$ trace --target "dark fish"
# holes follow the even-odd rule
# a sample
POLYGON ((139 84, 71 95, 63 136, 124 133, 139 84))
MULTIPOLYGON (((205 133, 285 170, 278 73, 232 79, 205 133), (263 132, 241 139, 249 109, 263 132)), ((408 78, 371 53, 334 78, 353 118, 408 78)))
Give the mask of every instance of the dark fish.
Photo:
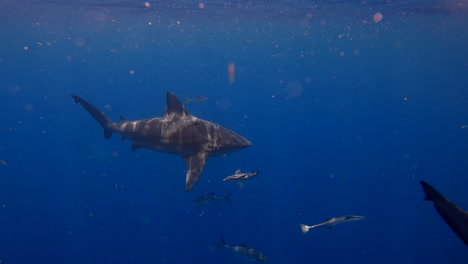
POLYGON ((176 96, 172 92, 167 92, 167 104, 166 111, 163 116, 133 121, 129 121, 122 117, 119 123, 114 122, 101 111, 80 97, 72 95, 75 102, 81 104, 99 123, 103 128, 105 138, 110 138, 113 132, 121 135, 122 137, 133 141, 132 148, 132 152, 141 147, 168 153, 181 155, 186 162, 187 168, 185 190, 189 191, 197 181, 206 163, 209 156, 216 155, 220 155, 239 150, 252 145, 250 141, 232 131, 213 123, 196 117, 190 114, 176 96))
POLYGON ((208 98, 204 96, 198 96, 191 98, 185 97, 186 101, 183 103, 185 104, 192 101, 195 102, 204 102, 208 100, 208 98))
POLYGON ((309 226, 304 224, 300 224, 303 234, 306 234, 309 230, 310 229, 322 226, 327 227, 331 230, 335 225, 343 223, 352 221, 361 220, 365 218, 364 216, 357 216, 351 215, 353 216, 346 216, 331 218, 321 223, 315 225, 309 226))
POLYGON ((447 199, 431 186, 427 183, 423 181, 420 181, 421 184, 425 193, 425 197, 424 200, 433 201, 436 209, 439 214, 455 233, 468 247, 468 212, 462 209, 447 199))
POLYGON ((256 170, 251 170, 251 172, 243 173, 242 173, 239 168, 238 170, 236 170, 235 174, 229 176, 223 179, 223 181, 240 181, 249 179, 259 174, 259 170, 255 171, 256 170))
POLYGON ((259 261, 264 262, 268 261, 268 258, 262 253, 254 249, 247 247, 244 243, 241 245, 230 245, 226 244, 221 234, 221 238, 222 242, 217 245, 219 247, 225 247, 230 249, 237 254, 247 257, 249 260, 254 261, 259 261))
POLYGON ((216 204, 221 201, 224 200, 232 204, 232 203, 229 198, 230 197, 232 193, 227 194, 229 195, 224 196, 218 195, 213 192, 212 193, 202 196, 196 199, 194 202, 195 205, 199 205, 216 204))

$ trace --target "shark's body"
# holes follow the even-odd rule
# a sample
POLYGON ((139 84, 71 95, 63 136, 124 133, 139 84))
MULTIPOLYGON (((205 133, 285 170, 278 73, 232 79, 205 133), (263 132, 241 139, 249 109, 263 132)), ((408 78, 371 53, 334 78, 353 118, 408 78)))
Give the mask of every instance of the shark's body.
POLYGON ((426 196, 425 196, 424 200, 433 201, 436 209, 439 214, 455 233, 468 247, 468 212, 462 209, 453 203, 443 196, 435 189, 430 185, 424 181, 420 181, 426 196))
POLYGON ((252 248, 247 247, 244 242, 242 245, 230 245, 226 244, 221 234, 221 238, 222 242, 217 245, 219 247, 225 247, 229 249, 230 249, 237 254, 246 258, 251 261, 255 261, 264 262, 268 261, 268 258, 262 253, 252 248))
POLYGON ((166 112, 162 116, 134 121, 129 121, 122 117, 119 123, 114 122, 101 111, 80 97, 72 95, 76 103, 80 104, 100 123, 104 130, 104 134, 105 138, 110 138, 113 132, 117 133, 126 139, 133 141, 132 150, 134 151, 140 147, 143 147, 163 152, 181 155, 186 162, 187 168, 185 190, 190 191, 198 179, 204 167, 209 156, 229 153, 253 145, 250 141, 232 131, 221 126, 198 118, 190 114, 176 96, 172 93, 168 91, 166 112))
POLYGON ((233 203, 229 199, 232 193, 227 194, 229 195, 224 196, 218 195, 213 192, 212 193, 202 196, 198 198, 194 201, 194 204, 197 205, 201 206, 211 204, 216 204, 223 200, 231 204, 233 203))
POLYGON ((353 216, 347 216, 337 217, 331 218, 321 223, 315 225, 309 226, 304 224, 300 224, 302 232, 306 234, 309 230, 310 229, 323 226, 332 229, 335 225, 351 221, 361 220, 365 218, 364 216, 357 216, 351 215, 353 216))

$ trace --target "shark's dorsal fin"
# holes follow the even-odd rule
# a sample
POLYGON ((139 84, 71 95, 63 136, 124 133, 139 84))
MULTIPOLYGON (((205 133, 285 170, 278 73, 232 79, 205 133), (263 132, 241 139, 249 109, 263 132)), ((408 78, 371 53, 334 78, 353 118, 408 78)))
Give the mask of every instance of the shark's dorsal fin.
POLYGON ((184 117, 191 116, 191 115, 185 108, 183 104, 180 101, 173 93, 169 92, 167 92, 167 102, 166 111, 164 115, 167 116, 176 116, 181 117, 186 116, 184 117))
POLYGON ((121 115, 120 116, 120 121, 122 122, 129 121, 121 115))
POLYGON ((239 169, 238 168, 235 172, 235 174, 237 174, 241 173, 241 170, 239 169))
POLYGON ((187 169, 186 178, 185 191, 190 191, 193 187, 194 185, 197 181, 205 165, 209 155, 203 152, 200 152, 195 154, 183 156, 184 160, 186 161, 187 169))

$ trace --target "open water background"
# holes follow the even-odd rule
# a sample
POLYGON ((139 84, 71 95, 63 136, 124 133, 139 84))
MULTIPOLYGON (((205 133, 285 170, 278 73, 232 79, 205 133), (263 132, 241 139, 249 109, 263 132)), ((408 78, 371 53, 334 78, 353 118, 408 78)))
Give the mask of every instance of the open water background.
POLYGON ((1 0, 0 6, 0 261, 6 263, 238 263, 244 262, 226 248, 217 248, 221 232, 228 244, 245 244, 264 253, 274 263, 467 263, 468 250, 437 214, 432 204, 425 201, 419 181, 425 180, 462 208, 468 209, 468 50, 468 2, 462 0, 430 1, 147 1, 107 1, 103 0, 35 1, 1 0), (205 102, 190 102, 186 106, 193 115, 227 127, 254 142, 253 146, 226 156, 210 158, 195 188, 184 193, 185 163, 180 157, 143 149, 132 154, 129 142, 116 137, 105 140, 99 125, 81 106, 73 104, 70 94, 79 95, 101 109, 116 122, 121 114, 131 121, 164 114, 166 90, 174 92, 180 99, 202 95, 209 99, 205 102), (302 235, 298 223, 313 224, 341 215, 365 215, 367 219, 337 226, 332 230, 323 227, 302 235), (221 181, 239 168, 243 170, 260 169, 260 175, 240 188, 235 184, 221 181), (223 195, 232 192, 232 205, 222 202, 217 205, 198 207, 192 204, 194 199, 211 192, 223 195))

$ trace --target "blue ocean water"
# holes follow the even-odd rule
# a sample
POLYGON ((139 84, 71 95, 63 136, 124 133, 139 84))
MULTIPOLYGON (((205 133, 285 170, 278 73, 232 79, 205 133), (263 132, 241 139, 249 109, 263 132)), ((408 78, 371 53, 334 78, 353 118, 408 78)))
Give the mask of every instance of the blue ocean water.
POLYGON ((468 89, 468 2, 463 0, 431 1, 215 1, 184 1, 30 0, 3 0, 0 4, 0 241, 0 263, 246 263, 226 248, 218 248, 221 233, 228 244, 245 244, 265 254, 271 263, 467 263, 468 250, 437 213, 432 203, 426 202, 419 181, 425 180, 462 208, 468 209, 468 89), (184 193, 186 163, 179 156, 143 149, 131 152, 131 143, 115 135, 109 140, 104 139, 101 127, 80 105, 74 104, 70 94, 79 95, 102 110, 116 122, 121 114, 130 121, 162 115, 166 108, 166 91, 174 92, 182 101, 186 97, 205 96, 209 100, 185 104, 190 113, 228 128, 252 141, 253 146, 225 156, 211 157, 193 190, 184 193), (365 220, 337 225, 334 229, 320 228, 302 234, 298 223, 314 224, 342 215, 364 215, 365 220), (239 170, 261 169, 259 176, 246 182, 243 188, 221 179, 239 170), (232 191, 232 205, 223 201, 216 205, 200 207, 193 204, 194 199, 212 192, 225 196, 232 191))

